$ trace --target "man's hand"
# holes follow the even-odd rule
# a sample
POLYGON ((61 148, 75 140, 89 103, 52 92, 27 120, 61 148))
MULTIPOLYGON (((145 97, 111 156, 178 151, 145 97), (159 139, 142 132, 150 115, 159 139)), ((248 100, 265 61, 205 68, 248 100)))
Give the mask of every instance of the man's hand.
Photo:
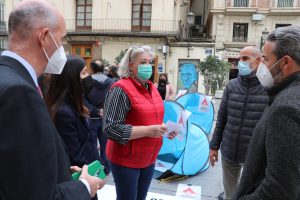
POLYGON ((71 173, 80 172, 81 170, 81 168, 77 166, 71 166, 70 169, 71 173))
POLYGON ((90 187, 90 196, 93 197, 97 194, 97 190, 99 190, 105 185, 105 181, 97 177, 91 176, 88 174, 88 166, 86 165, 85 164, 82 168, 82 172, 79 178, 80 179, 84 179, 89 183, 90 187))
POLYGON ((213 168, 214 166, 216 161, 217 163, 218 161, 218 150, 216 150, 210 149, 209 157, 211 165, 212 165, 213 168))

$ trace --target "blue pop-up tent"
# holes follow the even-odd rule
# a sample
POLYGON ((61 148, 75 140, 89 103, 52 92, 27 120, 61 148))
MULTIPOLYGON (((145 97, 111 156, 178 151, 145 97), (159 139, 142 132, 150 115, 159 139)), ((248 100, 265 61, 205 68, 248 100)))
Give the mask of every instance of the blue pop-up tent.
POLYGON ((192 113, 189 119, 190 122, 195 124, 199 126, 203 129, 206 134, 210 134, 213 125, 214 115, 214 109, 213 104, 210 97, 207 96, 203 94, 195 92, 191 92, 193 93, 186 93, 175 100, 185 109, 191 112, 192 113))
POLYGON ((180 134, 181 137, 175 137, 172 141, 166 137, 163 138, 163 145, 159 153, 155 168, 159 173, 158 179, 167 181, 176 179, 176 180, 205 171, 208 167, 209 145, 206 133, 200 126, 194 123, 190 119, 190 117, 185 120, 182 120, 182 114, 185 110, 182 105, 175 101, 165 101, 164 104, 165 113, 164 118, 164 123, 171 121, 177 123, 182 123, 184 126, 184 130, 180 134))

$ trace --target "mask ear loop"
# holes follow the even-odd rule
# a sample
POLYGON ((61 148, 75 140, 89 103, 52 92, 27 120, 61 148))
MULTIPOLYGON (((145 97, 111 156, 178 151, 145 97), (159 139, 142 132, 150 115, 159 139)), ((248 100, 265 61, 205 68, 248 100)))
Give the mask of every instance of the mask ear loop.
MULTIPOLYGON (((44 48, 43 46, 42 49, 48 61, 50 60, 50 59, 47 53, 44 48)), ((39 36, 40 38, 41 36, 41 32, 39 36)))

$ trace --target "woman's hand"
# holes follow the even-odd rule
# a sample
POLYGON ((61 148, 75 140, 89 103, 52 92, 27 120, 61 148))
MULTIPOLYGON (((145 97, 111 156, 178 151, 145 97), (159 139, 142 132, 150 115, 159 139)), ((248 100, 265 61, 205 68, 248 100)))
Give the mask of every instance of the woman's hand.
POLYGON ((163 125, 150 125, 149 128, 150 128, 149 135, 150 133, 149 137, 159 137, 163 135, 167 132, 167 128, 165 124, 161 124, 163 125))
POLYGON ((167 137, 167 138, 172 140, 173 139, 178 135, 178 131, 174 131, 170 133, 167 137))

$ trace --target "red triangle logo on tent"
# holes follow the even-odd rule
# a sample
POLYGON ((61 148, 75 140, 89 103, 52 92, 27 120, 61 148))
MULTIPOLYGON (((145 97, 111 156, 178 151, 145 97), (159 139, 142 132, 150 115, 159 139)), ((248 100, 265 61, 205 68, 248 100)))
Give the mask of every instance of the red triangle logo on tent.
POLYGON ((182 192, 186 193, 195 194, 197 193, 195 192, 194 192, 190 187, 188 188, 182 192))
POLYGON ((160 163, 156 163, 156 166, 159 167, 166 167, 164 165, 160 163))
POLYGON ((183 118, 181 114, 179 121, 179 125, 180 124, 184 125, 183 120, 183 118))
POLYGON ((209 106, 208 105, 206 98, 202 101, 201 105, 205 106, 209 106))

